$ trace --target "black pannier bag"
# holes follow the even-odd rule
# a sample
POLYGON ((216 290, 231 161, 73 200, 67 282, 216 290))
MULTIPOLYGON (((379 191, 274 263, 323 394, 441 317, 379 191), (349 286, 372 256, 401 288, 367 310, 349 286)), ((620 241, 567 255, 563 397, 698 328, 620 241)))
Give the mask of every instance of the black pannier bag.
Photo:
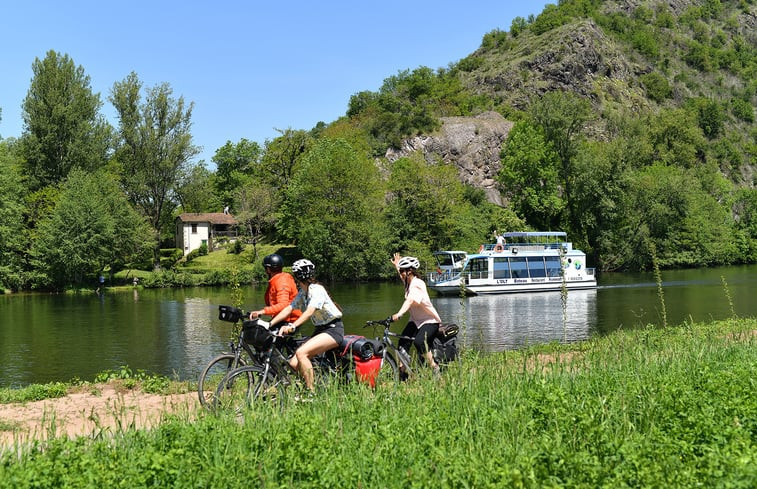
POLYGON ((443 324, 439 326, 436 337, 440 339, 443 342, 457 336, 459 329, 458 325, 454 323, 447 324, 443 324))
POLYGON ((219 308, 219 319, 225 321, 234 323, 238 321, 242 318, 243 312, 238 308, 230 306, 220 305, 219 308))
POLYGON ((456 342, 456 336, 453 336, 445 341, 442 341, 437 335, 432 342, 432 353, 436 363, 443 365, 455 360, 458 356, 458 350, 456 342))
POLYGON ((251 345, 258 350, 265 350, 270 347, 270 346, 273 341, 273 334, 265 327, 259 324, 257 320, 245 320, 243 323, 243 337, 245 342, 251 345))

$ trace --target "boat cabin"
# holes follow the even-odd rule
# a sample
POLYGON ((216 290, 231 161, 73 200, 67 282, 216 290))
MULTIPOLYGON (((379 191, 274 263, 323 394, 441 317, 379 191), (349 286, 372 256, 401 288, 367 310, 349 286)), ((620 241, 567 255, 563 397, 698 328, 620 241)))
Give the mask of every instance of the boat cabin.
POLYGON ((429 274, 427 278, 430 288, 444 294, 460 293, 460 288, 471 294, 531 291, 558 290, 562 287, 573 288, 592 288, 597 286, 593 268, 586 268, 586 257, 582 251, 574 249, 565 232, 551 232, 512 232, 504 234, 497 244, 483 244, 477 253, 468 254, 460 251, 438 251, 434 253, 437 264, 437 270, 429 274))

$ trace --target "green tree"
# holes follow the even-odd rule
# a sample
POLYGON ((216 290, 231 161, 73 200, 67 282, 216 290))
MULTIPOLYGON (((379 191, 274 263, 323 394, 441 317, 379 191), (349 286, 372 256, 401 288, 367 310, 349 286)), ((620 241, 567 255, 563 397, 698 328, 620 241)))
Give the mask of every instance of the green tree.
POLYGON ((436 250, 453 248, 474 249, 488 239, 494 229, 518 229, 517 218, 497 212, 496 207, 488 204, 480 193, 474 192, 460 182, 458 173, 454 166, 441 163, 427 163, 421 154, 417 153, 409 157, 397 159, 391 166, 388 184, 388 206, 386 215, 392 233, 393 247, 422 256, 436 250))
POLYGON ((262 182, 277 190, 283 189, 287 187, 297 169, 299 163, 313 143, 313 138, 306 131, 287 129, 278 131, 281 135, 265 143, 265 152, 259 165, 258 174, 262 182))
MULTIPOLYGON (((648 237, 638 233, 636 239, 641 240, 648 238, 652 240, 657 251, 660 267, 696 266, 733 263, 738 255, 736 244, 732 241, 733 230, 729 223, 729 211, 704 189, 692 170, 657 163, 634 173, 631 181, 630 191, 634 197, 635 223, 632 228, 648 230, 648 237)), ((650 265, 649 257, 641 252, 636 258, 639 262, 635 268, 644 268, 650 265)), ((643 251, 647 247, 638 241, 635 248, 643 251)))
POLYGON ((53 285, 58 288, 68 285, 85 285, 108 267, 111 273, 120 269, 127 263, 138 258, 145 249, 149 249, 153 244, 147 223, 131 206, 122 191, 116 178, 102 170, 92 174, 76 169, 71 171, 67 180, 62 187, 60 196, 51 215, 40 223, 35 248, 36 255, 41 261, 38 265, 46 271, 53 285))
POLYGON ((649 98, 659 103, 661 103, 670 98, 672 94, 672 89, 666 78, 657 72, 652 72, 640 76, 640 80, 646 91, 649 98))
POLYGON ((35 59, 32 66, 33 78, 22 108, 25 131, 21 138, 21 153, 24 159, 26 173, 32 191, 62 181, 74 167, 92 171, 104 165, 109 155, 112 130, 99 114, 102 103, 98 94, 93 94, 90 87, 90 80, 81 66, 77 67, 69 56, 50 51, 43 60, 35 59))
POLYGON ((239 188, 248 181, 250 176, 254 175, 261 156, 262 151, 258 143, 242 138, 238 143, 234 144, 230 141, 216 151, 212 159, 216 166, 215 192, 219 201, 225 205, 231 205, 234 196, 239 188))
POLYGON ((279 226, 283 236, 295 239, 301 252, 318 266, 318 276, 324 279, 340 279, 355 280, 375 277, 376 270, 387 269, 386 229, 381 217, 383 188, 378 171, 373 161, 357 152, 343 140, 322 139, 316 142, 303 158, 286 191, 279 226))
POLYGON ((577 220, 580 218, 573 206, 572 191, 573 181, 576 176, 573 166, 574 158, 584 138, 584 127, 591 117, 591 106, 588 101, 571 93, 557 91, 547 93, 533 103, 529 109, 535 123, 543 128, 546 141, 557 154, 560 162, 560 181, 563 191, 563 198, 568 207, 568 221, 572 227, 577 228, 577 220))
POLYGON ((122 169, 121 179, 129 200, 147 217, 156 237, 153 258, 156 270, 160 267, 160 235, 166 224, 170 230, 172 213, 177 204, 175 195, 176 185, 190 160, 199 153, 199 149, 193 145, 190 129, 193 104, 185 104, 183 97, 173 98, 170 86, 164 83, 147 90, 143 102, 141 95, 142 84, 133 72, 122 81, 113 84, 110 99, 118 114, 119 124, 118 133, 119 137, 116 158, 122 169))
POLYGON ((223 208, 222 202, 216 197, 215 190, 216 175, 207 169, 202 161, 192 165, 180 175, 176 187, 176 196, 183 212, 209 212, 223 208))
POLYGON ((708 139, 712 139, 718 136, 722 131, 725 119, 725 112, 719 103, 714 100, 700 97, 688 101, 696 113, 698 125, 704 134, 708 139))
POLYGON ((690 168, 703 161, 706 141, 701 130, 698 125, 696 115, 690 111, 683 109, 664 109, 659 113, 648 118, 649 139, 654 150, 654 160, 667 164, 690 168))
POLYGON ((532 226, 537 229, 562 229, 561 217, 566 205, 561 195, 560 164, 556 153, 546 141, 541 131, 529 122, 523 121, 515 124, 509 134, 503 151, 502 168, 497 178, 514 209, 532 226))
POLYGON ((268 186, 262 185, 258 182, 252 181, 243 187, 235 189, 234 197, 235 217, 245 230, 245 234, 251 238, 254 249, 254 257, 257 257, 257 244, 265 234, 274 231, 276 222, 276 211, 279 205, 279 199, 275 190, 268 186))
POLYGON ((577 223, 579 227, 570 230, 573 241, 590 256, 591 261, 601 270, 610 271, 626 268, 642 250, 637 249, 638 221, 632 219, 636 214, 628 181, 633 167, 637 165, 645 150, 635 137, 628 138, 621 136, 607 143, 588 143, 583 145, 576 157, 575 163, 577 175, 574 188, 575 208, 581 217, 577 223))
POLYGON ((19 160, 13 156, 8 144, 4 141, 0 141, 0 289, 7 288, 18 290, 24 285, 22 261, 24 246, 23 232, 24 226, 23 218, 24 214, 23 189, 19 160))
POLYGON ((751 188, 745 188, 737 191, 734 202, 734 212, 737 217, 735 225, 740 232, 742 237, 739 241, 741 250, 742 261, 746 263, 755 263, 757 260, 757 189, 751 188))

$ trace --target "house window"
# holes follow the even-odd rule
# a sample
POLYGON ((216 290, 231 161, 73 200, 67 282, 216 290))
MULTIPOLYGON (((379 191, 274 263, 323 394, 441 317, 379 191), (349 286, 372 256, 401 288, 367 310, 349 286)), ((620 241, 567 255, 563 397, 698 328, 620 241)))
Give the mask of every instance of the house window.
POLYGON ((197 225, 196 223, 192 223, 191 226, 191 233, 193 234, 197 234, 197 225))

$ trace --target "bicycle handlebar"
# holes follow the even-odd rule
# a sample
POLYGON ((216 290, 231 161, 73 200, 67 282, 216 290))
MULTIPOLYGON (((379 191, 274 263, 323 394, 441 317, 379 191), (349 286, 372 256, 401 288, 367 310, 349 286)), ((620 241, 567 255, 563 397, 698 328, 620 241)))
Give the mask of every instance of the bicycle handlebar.
POLYGON ((390 324, 393 322, 392 317, 393 316, 390 316, 386 318, 381 320, 372 320, 366 321, 365 327, 379 325, 384 327, 385 328, 389 328, 390 324))

